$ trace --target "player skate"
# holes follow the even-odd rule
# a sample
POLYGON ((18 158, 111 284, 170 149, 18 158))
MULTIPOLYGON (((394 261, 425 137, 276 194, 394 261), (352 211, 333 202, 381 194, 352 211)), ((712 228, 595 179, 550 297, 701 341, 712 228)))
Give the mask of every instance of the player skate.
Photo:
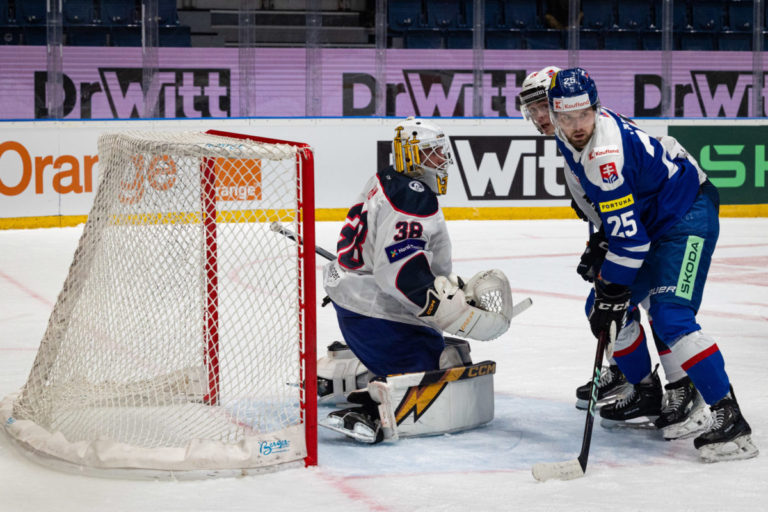
POLYGON ((603 406, 600 411, 601 425, 605 428, 655 428, 654 421, 661 415, 662 391, 661 383, 656 371, 651 374, 651 383, 639 383, 633 386, 630 392, 613 403, 603 406))
MULTIPOLYGON (((598 398, 595 406, 600 407, 612 403, 624 396, 631 391, 632 386, 626 381, 626 377, 619 369, 617 365, 611 365, 602 369, 598 383, 598 398)), ((591 386, 591 382, 589 382, 577 388, 576 393, 576 408, 583 410, 587 409, 589 402, 591 386)))
POLYGON ((694 436, 707 428, 710 417, 706 404, 700 394, 695 388, 690 378, 687 376, 675 382, 667 384, 661 414, 655 422, 655 426, 660 429, 665 440, 684 439, 694 436))
POLYGON ((751 428, 742 415, 734 393, 732 386, 730 392, 722 399, 710 407, 711 411, 711 424, 708 430, 694 440, 694 445, 703 461, 708 462, 716 462, 720 461, 746 459, 759 455, 758 447, 751 441, 751 428))

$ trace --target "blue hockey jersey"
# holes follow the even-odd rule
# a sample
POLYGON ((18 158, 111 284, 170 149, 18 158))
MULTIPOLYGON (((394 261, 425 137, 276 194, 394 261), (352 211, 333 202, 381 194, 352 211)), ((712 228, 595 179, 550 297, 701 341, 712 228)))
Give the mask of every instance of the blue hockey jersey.
POLYGON ((665 144, 650 136, 627 119, 607 109, 599 109, 597 116, 593 136, 581 151, 575 149, 560 131, 556 132, 557 143, 567 163, 566 172, 572 172, 599 213, 609 244, 609 248, 601 270, 603 280, 631 286, 653 242, 657 240, 688 211, 706 177, 694 159, 671 137, 665 144))

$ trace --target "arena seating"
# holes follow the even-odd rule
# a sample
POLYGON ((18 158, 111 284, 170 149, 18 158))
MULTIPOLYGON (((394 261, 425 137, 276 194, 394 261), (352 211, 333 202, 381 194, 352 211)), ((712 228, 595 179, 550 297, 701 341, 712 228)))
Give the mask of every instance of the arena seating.
MULTIPOLYGON (((474 0, 388 0, 388 46, 394 48, 471 49, 473 45, 474 0)), ((585 50, 661 50, 663 0, 581 0, 579 48, 585 50)), ((751 51, 753 42, 753 0, 674 0, 672 15, 672 49, 691 51, 719 50, 728 51, 751 51)), ((80 46, 141 46, 141 0, 65 0, 62 15, 64 44, 80 46)), ((547 2, 535 0, 484 0, 485 49, 566 49, 568 45, 568 30, 549 27, 546 22, 547 2)), ((227 36, 213 37, 198 30, 196 46, 206 46, 206 42, 228 46, 237 45, 237 16, 240 0, 186 0, 177 4, 177 0, 157 0, 160 46, 190 46, 195 42, 188 26, 197 24, 227 36)), ((370 46, 374 44, 372 16, 361 11, 369 8, 372 1, 342 2, 322 0, 324 41, 333 46, 370 46), (359 13, 348 12, 352 4, 359 13)), ((45 45, 47 36, 46 17, 46 0, 0 0, 0 44, 45 45)), ((256 2, 260 46, 300 46, 304 44, 303 13, 296 2, 273 0, 269 2, 256 2)), ((761 27, 768 38, 768 5, 761 27)))
MULTIPOLYGON (((661 50, 663 0, 581 0, 580 50, 661 50)), ((673 49, 691 51, 723 50, 732 51, 750 51, 752 47, 752 16, 753 2, 749 0, 674 0, 672 13, 673 49)), ((404 37, 406 48, 472 48, 473 0, 428 0, 421 3, 399 0, 390 0, 390 37, 404 37), (414 25, 404 26, 401 19, 420 20, 414 31, 414 25), (401 14, 406 5, 408 10, 407 17, 401 14)), ((544 22, 546 3, 533 0, 485 0, 485 48, 490 49, 567 49, 567 31, 547 28, 544 22)), ((768 8, 763 31, 768 35, 768 8)))
MULTIPOLYGON (((62 28, 64 45, 72 46, 141 46, 141 0, 65 0, 62 6, 62 28)), ((46 45, 47 40, 47 0, 0 0, 0 44, 46 45)), ((158 0, 158 16, 159 42, 161 46, 190 46, 190 28, 179 24, 176 0, 158 0)))

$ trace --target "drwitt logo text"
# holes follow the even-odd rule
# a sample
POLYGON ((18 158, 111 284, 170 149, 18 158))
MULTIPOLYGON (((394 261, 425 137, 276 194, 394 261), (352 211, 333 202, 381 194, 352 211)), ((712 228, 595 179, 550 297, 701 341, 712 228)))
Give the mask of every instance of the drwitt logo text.
MULTIPOLYGON (((143 89, 144 79, 141 68, 98 68, 100 81, 89 81, 77 83, 64 73, 63 78, 63 113, 65 117, 79 109, 78 118, 85 119, 108 117, 104 104, 113 118, 139 118, 145 105, 144 96, 148 96, 151 104, 157 104, 157 115, 162 118, 186 118, 229 117, 231 113, 230 69, 208 68, 159 68, 147 90, 143 89)), ((47 71, 35 71, 34 76, 35 118, 47 118, 46 97, 47 71)))

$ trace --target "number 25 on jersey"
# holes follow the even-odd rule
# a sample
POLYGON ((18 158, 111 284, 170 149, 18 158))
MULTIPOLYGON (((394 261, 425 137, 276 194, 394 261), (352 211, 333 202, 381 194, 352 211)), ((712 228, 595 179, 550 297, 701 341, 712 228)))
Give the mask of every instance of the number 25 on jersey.
POLYGON ((606 223, 610 226, 610 237, 616 237, 627 238, 632 236, 637 233, 637 224, 634 218, 634 211, 630 210, 620 214, 608 216, 606 219, 606 223))

